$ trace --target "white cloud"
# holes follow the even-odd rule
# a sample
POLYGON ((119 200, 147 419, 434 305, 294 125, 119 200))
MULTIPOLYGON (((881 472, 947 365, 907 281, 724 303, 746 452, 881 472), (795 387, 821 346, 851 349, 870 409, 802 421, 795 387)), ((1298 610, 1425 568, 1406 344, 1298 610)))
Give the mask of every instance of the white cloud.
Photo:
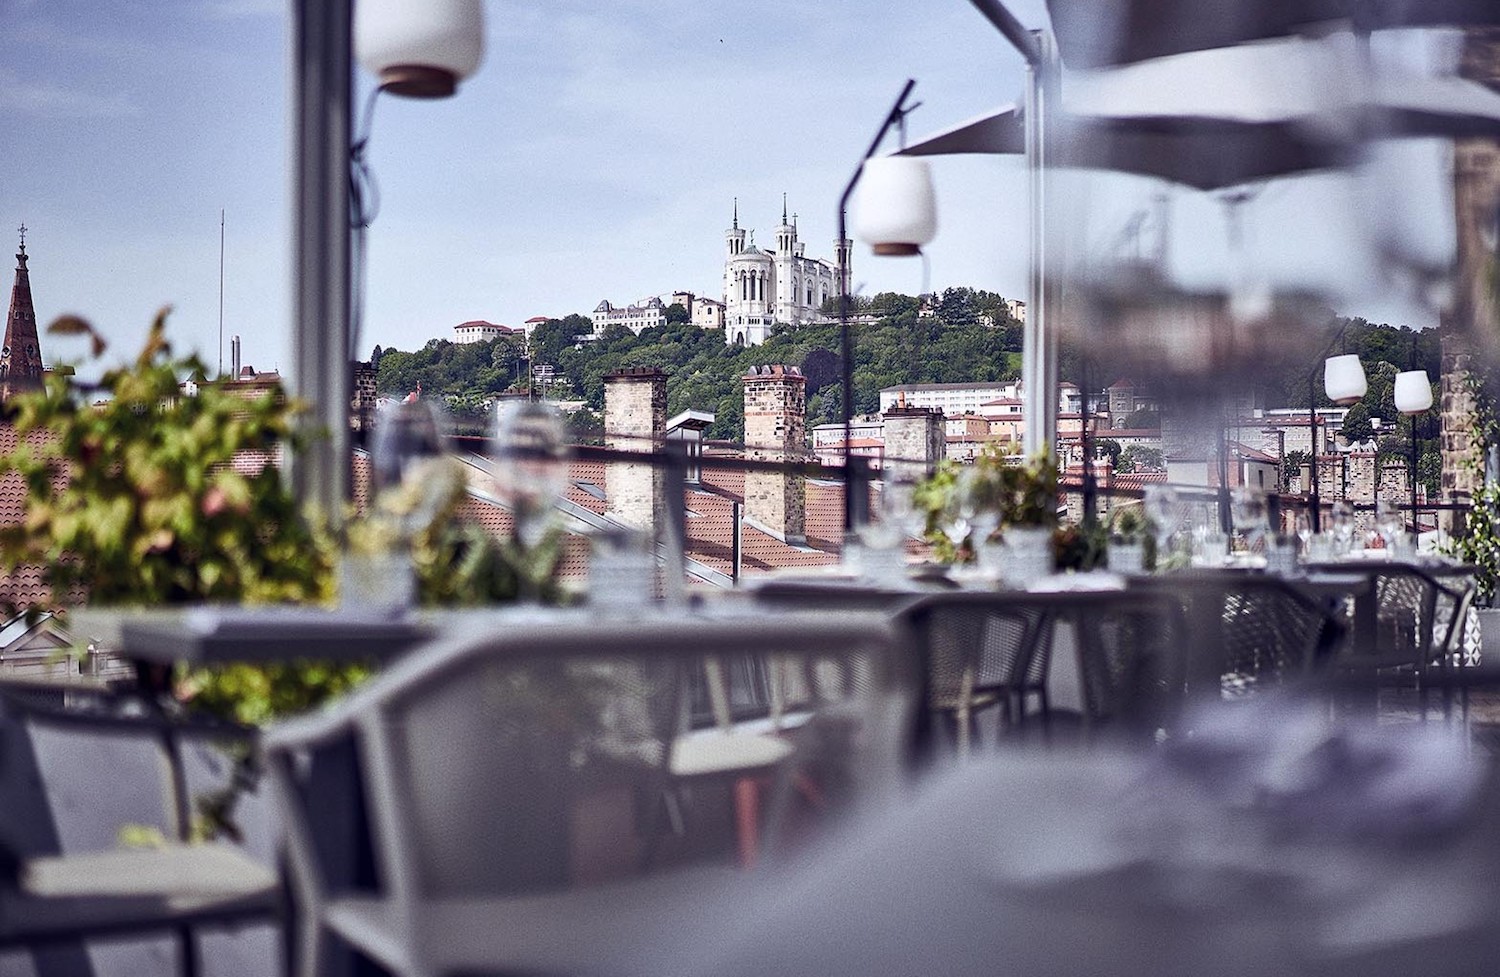
POLYGON ((49 81, 28 79, 11 70, 0 69, 0 111, 9 111, 29 116, 52 119, 91 119, 125 117, 138 115, 140 110, 126 94, 119 92, 100 93, 66 87, 49 81))

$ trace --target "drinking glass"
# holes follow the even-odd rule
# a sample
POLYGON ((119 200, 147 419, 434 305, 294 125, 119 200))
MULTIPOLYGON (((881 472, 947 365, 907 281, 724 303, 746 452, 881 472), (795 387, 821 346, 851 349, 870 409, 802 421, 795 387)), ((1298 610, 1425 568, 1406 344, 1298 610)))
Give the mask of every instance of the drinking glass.
POLYGON ((1235 528, 1244 536, 1247 552, 1258 552, 1264 550, 1264 541, 1268 526, 1268 518, 1266 500, 1264 494, 1247 486, 1242 486, 1234 490, 1232 497, 1232 515, 1235 528))
POLYGON ((1398 504, 1382 499, 1378 504, 1376 517, 1377 529, 1384 543, 1386 554, 1393 559, 1402 557, 1409 551, 1404 512, 1398 504))
POLYGON ((1143 507, 1151 526, 1156 541, 1157 569, 1163 569, 1168 565, 1172 552, 1172 541, 1179 527, 1183 514, 1183 504, 1176 490, 1165 484, 1151 484, 1144 488, 1143 507))
POLYGON ((1355 511, 1352 504, 1346 500, 1341 500, 1332 506, 1329 523, 1333 554, 1337 557, 1344 557, 1352 552, 1356 529, 1356 520, 1355 511))
POLYGON ((564 425, 556 411, 541 401, 526 401, 498 410, 490 445, 494 485, 497 497, 510 510, 514 523, 514 537, 520 548, 518 574, 528 591, 523 598, 534 596, 548 568, 531 565, 539 558, 538 549, 557 523, 557 504, 565 492, 569 474, 564 425))
POLYGON ((866 523, 859 531, 862 567, 865 574, 879 581, 890 583, 904 582, 906 574, 905 542, 908 537, 922 534, 926 521, 914 502, 916 489, 923 471, 922 467, 897 462, 886 464, 882 470, 881 488, 877 505, 877 518, 866 523))
POLYGON ((403 609, 413 604, 416 590, 411 547, 420 534, 430 528, 457 491, 457 475, 444 451, 438 415, 430 404, 418 400, 389 407, 377 417, 371 454, 371 504, 359 546, 352 546, 342 566, 342 598, 346 605, 403 609))

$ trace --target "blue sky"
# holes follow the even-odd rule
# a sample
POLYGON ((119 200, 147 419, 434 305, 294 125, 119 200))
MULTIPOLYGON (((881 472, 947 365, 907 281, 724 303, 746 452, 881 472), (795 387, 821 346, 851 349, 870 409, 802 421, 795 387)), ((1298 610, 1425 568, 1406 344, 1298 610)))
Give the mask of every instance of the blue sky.
MULTIPOLYGON (((372 230, 361 357, 377 344, 410 349, 475 317, 515 325, 530 316, 587 312, 603 297, 618 302, 679 289, 717 296, 732 198, 739 197, 741 224, 770 240, 785 191, 811 255, 831 256, 836 197, 906 77, 918 79, 912 136, 929 133, 1020 97, 1022 62, 965 0, 730 3, 723 0, 515 0, 488 4, 486 62, 455 98, 443 102, 379 101, 369 157, 380 187, 381 210, 372 230)), ((218 357, 219 213, 226 210, 225 363, 230 334, 243 336, 245 361, 263 369, 290 366, 287 6, 284 0, 0 0, 0 240, 14 244, 14 227, 25 220, 38 320, 71 310, 89 317, 114 341, 114 355, 134 352, 156 307, 173 304, 172 337, 213 364, 218 357)), ((1020 160, 964 157, 935 161, 941 228, 930 254, 930 288, 970 284, 1025 298, 1025 189, 1020 160)), ((867 291, 918 291, 925 285, 920 262, 875 258, 859 249, 853 279, 867 291)), ((1189 251, 1223 252, 1217 204, 1176 194, 1183 215, 1204 214, 1207 230, 1176 235, 1189 251)), ((79 347, 43 337, 48 362, 81 356, 79 347)), ((1011 4, 1026 24, 1043 23, 1040 0, 1011 4)), ((1283 219, 1267 204, 1264 222, 1277 228, 1283 219)))
MULTIPOLYGON (((914 136, 1016 98, 1023 83, 1020 60, 966 2, 727 3, 719 0, 489 3, 486 62, 454 99, 438 103, 381 99, 369 154, 380 187, 381 211, 372 229, 363 355, 375 344, 411 349, 473 317, 517 325, 528 316, 588 312, 602 297, 621 302, 677 288, 717 296, 731 200, 739 196, 741 222, 769 240, 786 191, 811 255, 831 255, 837 195, 905 78, 918 78, 914 136)), ((136 348, 156 307, 172 304, 171 336, 213 364, 218 356, 219 212, 226 210, 225 335, 242 335, 246 361, 261 368, 290 366, 287 14, 282 0, 164 0, 127 4, 97 0, 0 0, 0 237, 13 254, 14 227, 25 221, 38 321, 72 310, 92 318, 123 356, 136 348)), ((939 166, 943 229, 931 252, 931 285, 972 284, 1024 298, 1024 187, 1016 161, 973 158, 939 166)), ((855 279, 869 291, 922 288, 920 263, 857 255, 855 279)), ((79 347, 44 337, 47 360, 81 356, 79 347)), ((1040 17, 1039 2, 1018 8, 1040 17)))

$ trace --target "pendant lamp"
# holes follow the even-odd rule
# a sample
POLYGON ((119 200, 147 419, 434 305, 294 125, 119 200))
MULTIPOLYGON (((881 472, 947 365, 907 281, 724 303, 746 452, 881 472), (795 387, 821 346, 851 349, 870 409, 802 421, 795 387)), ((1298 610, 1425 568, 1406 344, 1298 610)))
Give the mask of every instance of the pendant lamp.
POLYGON ((439 98, 453 95, 459 82, 474 73, 483 58, 483 0, 356 0, 353 33, 356 56, 362 65, 380 79, 381 88, 393 94, 421 98, 439 98))
POLYGON ((1394 399, 1397 410, 1406 414, 1415 414, 1428 410, 1433 404, 1431 385, 1425 370, 1399 372, 1395 378, 1394 399))
POLYGON ((907 256, 920 254, 921 247, 934 239, 937 227, 935 196, 929 166, 925 160, 900 156, 873 157, 863 164, 853 216, 854 234, 871 246, 876 255, 907 256))
POLYGON ((1346 406, 1359 401, 1366 393, 1368 388, 1366 377, 1358 356, 1354 354, 1346 354, 1327 358, 1325 362, 1325 394, 1335 404, 1346 406))

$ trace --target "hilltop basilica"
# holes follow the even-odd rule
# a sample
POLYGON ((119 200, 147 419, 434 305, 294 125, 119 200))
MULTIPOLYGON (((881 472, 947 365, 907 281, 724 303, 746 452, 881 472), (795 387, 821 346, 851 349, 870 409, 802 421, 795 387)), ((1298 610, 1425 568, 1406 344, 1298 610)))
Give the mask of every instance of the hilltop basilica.
POLYGON ((800 324, 817 318, 824 301, 837 296, 842 272, 846 277, 852 248, 851 241, 837 242, 835 262, 804 256, 804 244, 799 241, 795 215, 789 223, 784 199, 781 225, 776 229, 775 251, 763 251, 754 244, 753 233, 739 227, 736 199, 732 227, 726 231, 726 259, 724 269, 724 326, 728 343, 754 345, 766 341, 774 323, 800 324))

